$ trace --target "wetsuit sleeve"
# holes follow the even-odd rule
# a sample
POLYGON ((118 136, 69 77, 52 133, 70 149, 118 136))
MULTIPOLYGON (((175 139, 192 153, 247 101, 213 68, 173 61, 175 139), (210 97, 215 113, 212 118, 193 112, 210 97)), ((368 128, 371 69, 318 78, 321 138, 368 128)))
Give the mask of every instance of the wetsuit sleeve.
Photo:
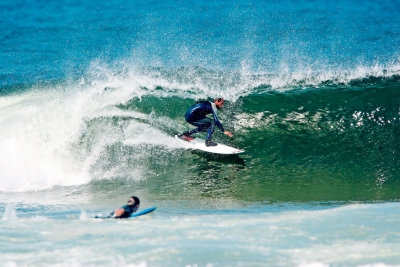
POLYGON ((215 113, 213 109, 212 108, 212 113, 214 120, 216 126, 223 132, 224 132, 224 129, 218 118, 217 114, 215 113))
POLYGON ((133 210, 127 205, 125 205, 120 208, 125 210, 123 211, 125 211, 123 215, 119 216, 119 218, 128 218, 133 212, 133 210))
POLYGON ((125 211, 125 214, 129 215, 127 216, 129 217, 133 212, 133 208, 131 206, 125 205, 122 207, 125 211))

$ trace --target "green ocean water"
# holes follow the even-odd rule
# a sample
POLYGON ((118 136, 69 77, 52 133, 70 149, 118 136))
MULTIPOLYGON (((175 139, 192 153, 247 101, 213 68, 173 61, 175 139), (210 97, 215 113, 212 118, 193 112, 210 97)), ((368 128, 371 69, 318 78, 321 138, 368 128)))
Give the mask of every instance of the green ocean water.
MULTIPOLYGON (((245 154, 233 156, 218 156, 205 153, 190 151, 165 156, 156 154, 151 157, 151 169, 164 184, 173 183, 190 183, 189 193, 197 193, 211 197, 229 196, 248 201, 287 201, 291 202, 328 201, 389 201, 398 199, 399 179, 398 155, 399 147, 399 83, 397 77, 378 79, 374 78, 355 81, 347 85, 324 84, 314 88, 296 88, 282 92, 273 90, 268 91, 264 85, 254 89, 260 91, 240 98, 236 101, 228 101, 220 116, 227 128, 236 136, 231 140, 216 131, 214 140, 246 150, 245 154), (209 181, 210 187, 204 186, 209 181)), ((182 111, 194 103, 196 99, 183 99, 176 96, 166 97, 145 96, 140 98, 134 98, 118 108, 151 115, 154 119, 151 125, 170 134, 191 127, 184 122, 182 111), (166 125, 164 118, 176 123, 181 127, 166 125)), ((113 118, 116 123, 127 118, 113 118)))

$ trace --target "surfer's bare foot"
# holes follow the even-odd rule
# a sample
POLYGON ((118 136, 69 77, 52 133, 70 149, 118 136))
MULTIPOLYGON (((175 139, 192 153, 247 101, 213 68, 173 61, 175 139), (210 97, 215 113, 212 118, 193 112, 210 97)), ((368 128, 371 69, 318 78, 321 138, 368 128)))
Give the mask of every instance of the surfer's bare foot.
POLYGON ((195 139, 193 137, 181 134, 180 134, 176 136, 179 136, 177 137, 185 141, 190 141, 195 139))

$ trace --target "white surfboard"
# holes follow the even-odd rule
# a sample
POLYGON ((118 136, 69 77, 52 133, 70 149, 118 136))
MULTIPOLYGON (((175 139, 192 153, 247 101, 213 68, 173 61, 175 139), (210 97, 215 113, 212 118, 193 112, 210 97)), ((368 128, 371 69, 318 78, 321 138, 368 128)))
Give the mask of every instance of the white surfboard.
POLYGON ((237 154, 242 153, 245 151, 238 149, 222 144, 218 144, 217 146, 211 146, 207 147, 205 144, 205 140, 200 138, 195 138, 192 140, 188 141, 180 139, 176 134, 175 137, 185 143, 189 144, 189 147, 212 153, 221 154, 237 154))

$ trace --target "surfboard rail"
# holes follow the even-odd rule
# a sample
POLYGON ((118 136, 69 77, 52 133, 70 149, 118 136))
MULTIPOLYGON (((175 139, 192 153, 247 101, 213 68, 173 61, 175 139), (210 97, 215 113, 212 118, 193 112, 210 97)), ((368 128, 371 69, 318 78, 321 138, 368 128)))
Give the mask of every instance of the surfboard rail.
POLYGON ((132 218, 147 214, 148 213, 149 213, 155 210, 158 207, 153 206, 155 207, 151 207, 140 211, 132 214, 129 218, 132 218))
POLYGON ((188 144, 190 148, 218 154, 235 154, 244 153, 245 151, 222 144, 218 143, 218 145, 216 146, 211 146, 207 147, 205 144, 205 140, 204 139, 195 137, 193 140, 184 140, 175 135, 175 139, 176 138, 188 144))

